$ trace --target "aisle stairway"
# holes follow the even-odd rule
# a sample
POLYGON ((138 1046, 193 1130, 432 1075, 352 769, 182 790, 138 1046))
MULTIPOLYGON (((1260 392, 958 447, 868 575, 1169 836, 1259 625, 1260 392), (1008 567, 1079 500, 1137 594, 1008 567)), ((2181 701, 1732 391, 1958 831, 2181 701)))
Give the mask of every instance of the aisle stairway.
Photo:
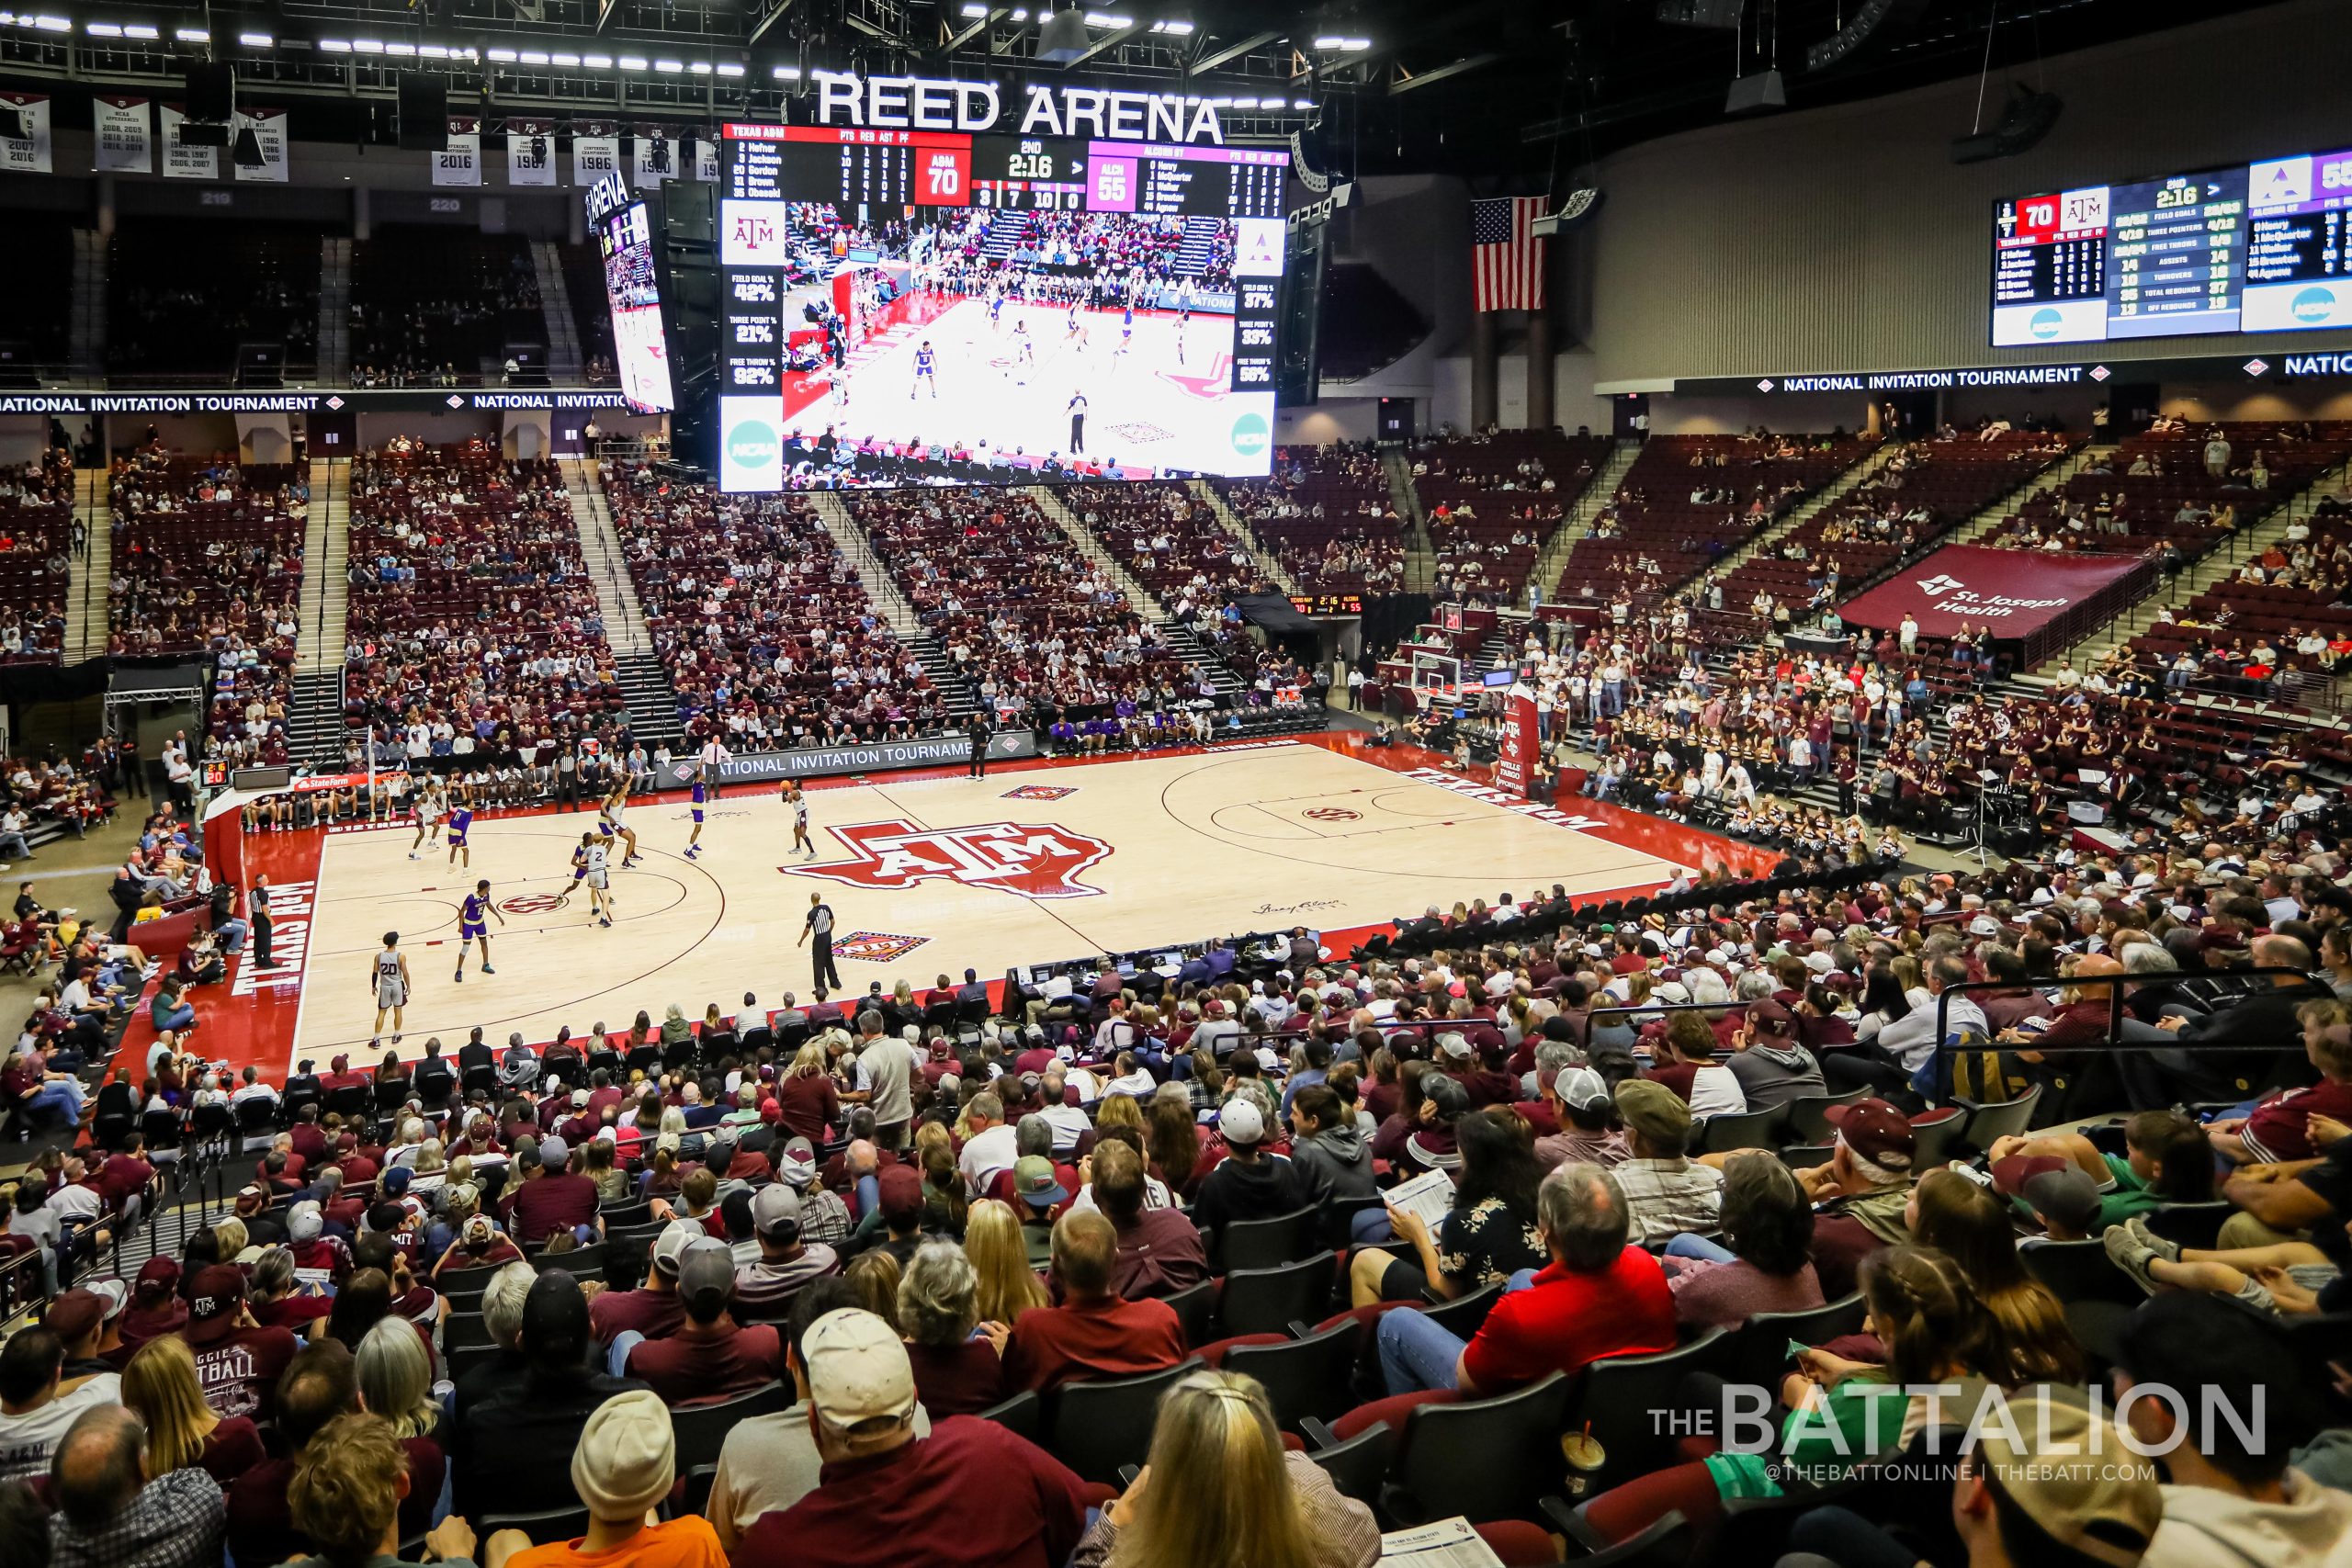
POLYGON ((1251 534, 1248 525, 1229 506, 1214 486, 1205 479, 1195 479, 1188 482, 1192 495, 1204 502, 1219 525, 1249 552, 1258 571, 1287 594, 1300 592, 1295 579, 1282 566, 1272 550, 1262 546, 1251 534))
POLYGON ((835 541, 875 606, 903 646, 913 649, 937 690, 944 694, 951 725, 961 725, 979 705, 971 682, 964 678, 933 637, 924 629, 888 570, 838 495, 829 491, 811 491, 806 498, 814 515, 835 541))
POLYGON ((316 337, 316 380, 320 386, 340 386, 349 383, 349 302, 354 241, 347 236, 327 236, 322 240, 321 274, 316 337))
POLYGON ((69 375, 75 385, 100 386, 105 371, 108 254, 107 241, 94 229, 75 228, 73 232, 74 265, 69 299, 69 375))
POLYGON ((1183 219, 1183 236, 1173 269, 1173 275, 1182 277, 1197 277, 1206 269, 1225 220, 1212 216, 1190 216, 1183 219))
POLYGON ((594 459, 564 458, 560 461, 579 536, 582 564, 596 593, 607 641, 616 655, 650 653, 653 647, 602 487, 599 467, 594 459))
POLYGON ((1242 693, 1242 684, 1202 639, 1170 615, 1160 602, 1115 559, 1081 520, 1069 511, 1052 488, 1039 486, 1025 490, 1046 517, 1068 536, 1082 555, 1102 570, 1137 613, 1157 626, 1165 640, 1189 663, 1204 668, 1219 699, 1234 699, 1242 693))
POLYGON ((553 242, 538 241, 531 243, 531 254, 547 336, 548 358, 546 368, 551 383, 559 387, 581 385, 582 359, 574 314, 559 251, 553 242))
POLYGON ((1538 586, 1547 600, 1556 595, 1557 587, 1574 544, 1589 534, 1598 513, 1613 500, 1621 482, 1641 450, 1640 443, 1622 439, 1615 444, 1605 465, 1573 502, 1540 552, 1527 581, 1538 586))
POLYGON ((63 660, 69 665, 107 653, 110 627, 107 586, 111 572, 111 532, 107 471, 104 468, 76 470, 74 513, 85 527, 88 558, 75 561, 67 601, 67 622, 62 640, 63 660))
POLYGON ((340 669, 343 660, 349 595, 348 573, 350 536, 348 496, 349 459, 314 458, 309 467, 311 504, 305 535, 304 572, 300 602, 302 630, 298 644, 296 670, 301 672, 340 669))
POLYGON ((1405 539, 1404 588, 1408 593, 1426 594, 1431 592, 1435 579, 1435 556, 1425 513, 1419 504, 1410 471, 1410 459, 1406 447, 1392 446, 1383 449, 1382 460, 1394 508, 1408 526, 1405 539))

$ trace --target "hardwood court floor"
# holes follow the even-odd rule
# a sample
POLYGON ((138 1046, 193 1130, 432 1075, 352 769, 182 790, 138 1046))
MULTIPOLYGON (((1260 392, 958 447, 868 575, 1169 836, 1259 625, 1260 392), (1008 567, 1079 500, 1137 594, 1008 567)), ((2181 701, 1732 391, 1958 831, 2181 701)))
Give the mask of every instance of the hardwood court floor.
MULTIPOLYGON (((375 1019, 369 965, 385 930, 399 930, 414 982, 400 1050, 413 1058, 434 1033, 453 1052, 475 1024, 502 1046, 510 1031, 540 1044, 562 1027, 626 1030, 638 1010, 735 1010, 747 989, 773 1008, 785 989, 810 995, 810 955, 795 946, 813 892, 836 910, 836 956, 846 989, 905 977, 920 988, 944 970, 1000 979, 1009 966, 1298 924, 1351 939, 1399 914, 1559 883, 1577 895, 1652 888, 1702 858, 1745 861, 1742 846, 1609 807, 1541 815, 1405 755, 1359 751, 1359 736, 1334 736, 996 773, 987 778, 887 776, 808 791, 814 856, 791 853, 791 816, 774 785, 741 785, 709 807, 699 859, 686 859, 690 810, 681 795, 631 807, 642 863, 614 877, 616 925, 595 926, 583 890, 565 907, 570 852, 594 818, 542 812, 476 819, 470 868, 447 866, 445 851, 411 862, 408 825, 317 834, 315 886, 296 994, 254 997, 277 1023, 255 1029, 250 1055, 276 1071, 290 1059, 367 1050, 375 1019), (454 980, 458 902, 477 877, 487 878, 505 924, 491 924, 493 976, 469 961, 462 985, 454 980)), ((254 845, 273 859, 298 847, 266 837, 254 845)))

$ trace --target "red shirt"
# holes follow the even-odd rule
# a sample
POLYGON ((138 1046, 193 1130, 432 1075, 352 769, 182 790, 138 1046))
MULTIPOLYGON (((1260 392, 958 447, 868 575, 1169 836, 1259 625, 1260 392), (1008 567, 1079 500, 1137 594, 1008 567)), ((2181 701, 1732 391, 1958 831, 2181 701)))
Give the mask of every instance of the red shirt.
POLYGON ((220 1416, 248 1416, 262 1424, 273 1419, 277 1382, 300 1348, 291 1331, 280 1326, 239 1327, 211 1345, 192 1346, 198 1382, 208 1404, 220 1416))
POLYGON ((1498 1394, 1534 1382, 1555 1371, 1574 1371, 1601 1357, 1671 1350, 1679 1341, 1671 1293, 1658 1262, 1642 1248, 1628 1246, 1608 1270, 1594 1274, 1570 1272, 1555 1262, 1538 1273, 1532 1287, 1501 1296, 1464 1352, 1463 1370, 1482 1395, 1498 1394))
POLYGON ((503 1205, 512 1235, 525 1244, 541 1242, 557 1230, 591 1223, 596 1213, 600 1199, 594 1182, 583 1175, 552 1174, 525 1180, 503 1205))
POLYGON ((683 1303, 673 1292, 641 1289, 602 1292, 590 1303, 591 1330, 596 1339, 607 1345, 622 1332, 634 1330, 650 1340, 662 1338, 676 1332, 684 1320, 683 1303))
POLYGON ((1000 1568, 1062 1568, 1085 1529, 1087 1504, 1078 1478, 1046 1451, 993 1422, 960 1416, 934 1423, 930 1435, 876 1456, 824 1463, 819 1489, 788 1509, 763 1516, 737 1545, 732 1568, 797 1568, 806 1563, 872 1562, 886 1542, 886 1556, 908 1563, 967 1562, 1000 1568))
POLYGON ((674 1406, 690 1400, 729 1396, 753 1392, 778 1380, 786 1371, 779 1330, 770 1324, 737 1327, 725 1318, 709 1326, 687 1321, 667 1338, 643 1340, 631 1349, 623 1373, 644 1381, 666 1403, 674 1406))
POLYGON ((1005 1395, 1003 1360, 985 1338, 975 1338, 944 1348, 910 1343, 907 1348, 919 1400, 933 1421, 957 1415, 976 1415, 1001 1402, 1005 1395))
POLYGON ((829 1126, 841 1118, 841 1105, 837 1089, 829 1075, 816 1073, 786 1077, 777 1088, 782 1123, 790 1135, 805 1137, 820 1146, 827 1141, 829 1126))
MULTIPOLYGON (((1161 1301, 1126 1302, 1114 1297, 1031 1311, 1015 1322, 1004 1354, 1007 1387, 1046 1392, 1069 1382, 1127 1377, 1172 1366, 1186 1355, 1184 1335, 1175 1313, 1161 1301)), ((1671 1310, 1668 1314, 1671 1345, 1671 1310)))
POLYGON ((153 1175, 153 1168, 145 1159, 124 1154, 117 1154, 107 1157, 97 1172, 96 1185, 101 1196, 109 1207, 118 1207, 128 1198, 142 1190, 153 1175))

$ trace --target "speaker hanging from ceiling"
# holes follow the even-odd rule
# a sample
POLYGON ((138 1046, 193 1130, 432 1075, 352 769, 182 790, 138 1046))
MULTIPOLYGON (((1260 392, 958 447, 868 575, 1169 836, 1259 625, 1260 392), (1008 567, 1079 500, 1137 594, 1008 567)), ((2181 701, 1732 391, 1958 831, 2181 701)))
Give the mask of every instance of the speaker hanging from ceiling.
POLYGON ((2036 92, 2017 84, 1997 122, 1988 130, 1955 138, 1951 147, 1953 163, 1964 164, 2019 155, 2041 142, 2052 130, 2063 111, 2063 100, 2055 94, 2036 92))
POLYGON ((217 62, 197 62, 187 65, 185 73, 186 117, 193 119, 225 122, 233 116, 235 73, 232 65, 217 62))
POLYGON ((1926 0, 1864 0, 1837 33, 1812 45, 1806 52, 1806 70, 1813 73, 1830 71, 1850 61, 1874 39, 1891 39, 1917 21, 1926 0))
POLYGON ((446 78, 425 73, 403 72, 398 77, 398 117, 397 145, 404 150, 444 151, 447 148, 447 90, 446 78))

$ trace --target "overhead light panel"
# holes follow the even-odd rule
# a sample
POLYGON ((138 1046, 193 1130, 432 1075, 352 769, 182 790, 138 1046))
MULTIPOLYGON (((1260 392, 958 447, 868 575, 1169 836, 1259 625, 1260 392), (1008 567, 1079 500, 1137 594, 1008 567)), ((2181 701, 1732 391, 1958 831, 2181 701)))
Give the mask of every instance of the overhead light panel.
POLYGON ((445 46, 427 44, 418 47, 418 53, 424 58, 447 60, 451 56, 451 51, 445 46))
POLYGON ((120 29, 122 36, 129 39, 151 41, 160 40, 160 28, 151 24, 125 24, 120 29))
POLYGON ((555 52, 549 56, 550 62, 559 67, 573 68, 582 65, 582 58, 577 53, 555 52))
POLYGON ((689 63, 688 69, 691 73, 698 75, 710 75, 714 72, 711 62, 697 61, 689 63))
POLYGON ((778 65, 774 67, 773 75, 779 80, 797 81, 802 74, 797 66, 778 65))
POLYGON ((1188 36, 1196 29, 1193 22, 1182 20, 1159 20, 1152 23, 1150 29, 1153 33, 1181 36, 1188 36))
POLYGON ((382 41, 364 39, 352 40, 352 50, 357 53, 370 55, 383 55, 386 51, 386 46, 382 41))
POLYGON ((418 54, 418 47, 413 44, 393 42, 385 46, 386 53, 394 57, 413 58, 418 54))
POLYGON ((1314 48, 1320 51, 1330 52, 1352 52, 1365 51, 1371 49, 1371 42, 1368 39, 1348 36, 1326 35, 1317 37, 1314 41, 1314 48))
POLYGON ((353 52, 353 44, 347 40, 329 39, 319 39, 318 48, 323 52, 345 54, 353 52))
POLYGON ((518 61, 518 53, 514 50, 503 48, 492 48, 487 51, 487 58, 493 63, 513 63, 518 61))
POLYGON ((239 43, 244 47, 257 49, 266 49, 273 46, 274 40, 271 35, 254 32, 242 32, 239 36, 239 43))
POLYGON ((101 38, 117 39, 123 37, 123 28, 118 24, 93 22, 85 25, 85 30, 87 36, 101 38))
POLYGON ((715 67, 718 76, 728 78, 740 78, 745 75, 745 68, 741 63, 729 62, 720 62, 715 67))
POLYGON ((989 8, 986 5, 967 3, 961 6, 959 15, 967 19, 984 19, 989 14, 989 8))
POLYGON ((601 70, 611 69, 615 63, 612 55, 591 53, 581 57, 579 63, 588 68, 601 70))
POLYGON ((1121 28, 1134 26, 1132 18, 1102 12, 1087 12, 1083 17, 1087 25, 1099 28, 1121 28))
POLYGON ((649 69, 650 62, 644 57, 624 55, 618 58, 617 62, 619 68, 624 71, 641 72, 649 69))
POLYGON ((30 18, 31 25, 38 30, 55 33, 70 33, 74 25, 68 17, 47 15, 40 15, 30 18))
POLYGON ((175 36, 177 40, 184 43, 207 44, 210 42, 209 31, 203 28, 180 28, 175 29, 175 36))
POLYGON ((663 59, 653 62, 653 68, 657 73, 672 74, 683 73, 684 67, 684 62, 675 60, 663 59))
POLYGON ((1302 111, 1307 111, 1312 109, 1314 106, 1310 100, 1302 98, 1293 100, 1291 107, 1295 110, 1302 111))

